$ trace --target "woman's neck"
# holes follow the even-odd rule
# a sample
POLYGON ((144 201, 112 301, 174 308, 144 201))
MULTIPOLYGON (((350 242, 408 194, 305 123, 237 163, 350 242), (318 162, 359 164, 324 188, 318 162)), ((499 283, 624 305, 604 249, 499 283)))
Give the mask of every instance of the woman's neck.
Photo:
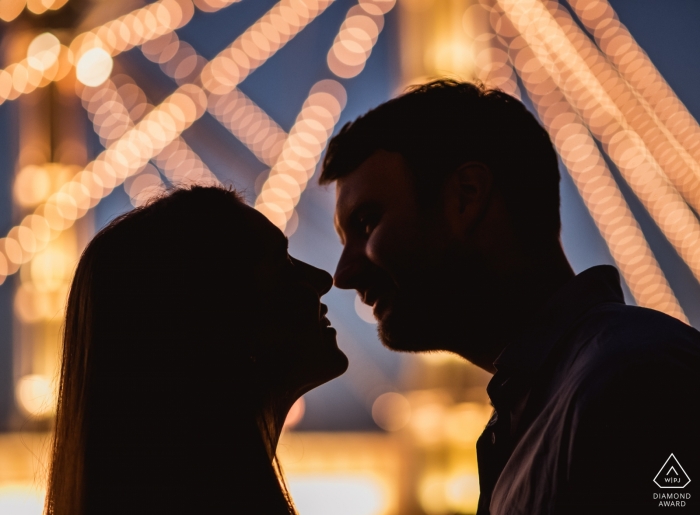
POLYGON ((264 444, 271 462, 275 457, 276 449, 283 429, 285 420, 289 411, 297 398, 291 399, 286 396, 280 396, 274 401, 270 400, 261 407, 258 418, 258 425, 263 436, 264 444))

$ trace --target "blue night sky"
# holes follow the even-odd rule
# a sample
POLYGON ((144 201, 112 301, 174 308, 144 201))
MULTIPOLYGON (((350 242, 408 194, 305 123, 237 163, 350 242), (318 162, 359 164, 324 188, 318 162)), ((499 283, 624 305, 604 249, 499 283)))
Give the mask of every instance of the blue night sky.
MULTIPOLYGON (((375 327, 360 320, 354 312, 354 292, 333 290, 326 297, 330 318, 339 331, 339 344, 351 358, 351 368, 345 376, 306 395, 307 413, 299 428, 311 430, 355 430, 375 428, 369 410, 373 397, 396 386, 404 356, 385 350, 377 340, 375 327)), ((700 116, 700 56, 697 51, 700 46, 700 3, 695 0, 610 0, 618 15, 695 117, 700 116)), ((290 128, 311 86, 318 80, 333 77, 324 59, 348 9, 357 0, 338 0, 271 59, 242 83, 239 87, 286 129, 290 128)), ((207 113, 183 136, 222 181, 246 192, 249 200, 254 200, 254 180, 266 167, 207 113)), ((399 81, 396 13, 387 15, 385 26, 362 75, 349 80, 341 80, 348 93, 348 102, 337 128, 394 95, 399 81)), ((299 205, 300 225, 290 242, 291 255, 332 272, 341 250, 332 222, 333 190, 315 185, 312 180, 299 205)), ((194 19, 177 33, 203 55, 210 59, 274 4, 275 0, 244 0, 217 13, 196 12, 194 19)), ((576 273, 597 264, 614 262, 563 167, 562 194, 563 243, 576 273)), ((694 326, 700 326, 700 287, 636 199, 622 184, 623 190, 675 292, 694 326)), ((0 170, 0 230, 5 234, 15 220, 12 213, 10 188, 16 150, 12 132, 17 114, 11 102, 0 105, 0 170)), ((9 410, 11 399, 11 294, 14 278, 0 288, 0 427, 9 410)), ((174 89, 175 84, 135 49, 117 58, 116 67, 132 75, 153 102, 158 102, 174 89)), ((120 187, 96 208, 95 223, 97 229, 116 215, 131 208, 128 198, 120 187)), ((91 158, 101 149, 86 118, 90 139, 91 158)))

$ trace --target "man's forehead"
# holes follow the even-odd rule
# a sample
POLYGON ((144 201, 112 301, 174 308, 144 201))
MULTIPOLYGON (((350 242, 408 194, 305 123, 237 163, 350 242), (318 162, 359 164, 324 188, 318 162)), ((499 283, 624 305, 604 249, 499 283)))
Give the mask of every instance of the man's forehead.
POLYGON ((347 212, 359 204, 369 201, 378 201, 395 195, 398 187, 408 180, 407 173, 407 167, 403 158, 399 153, 382 150, 378 150, 346 176, 340 178, 336 183, 336 208, 335 213, 336 219, 341 219, 348 214, 347 212))

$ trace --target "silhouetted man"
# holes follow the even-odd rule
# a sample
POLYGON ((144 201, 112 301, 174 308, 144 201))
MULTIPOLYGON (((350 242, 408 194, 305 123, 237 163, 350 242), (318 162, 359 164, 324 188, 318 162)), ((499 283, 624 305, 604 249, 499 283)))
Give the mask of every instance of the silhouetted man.
POLYGON ((547 133, 519 101, 506 94, 467 83, 439 80, 412 90, 346 125, 329 145, 320 182, 337 184, 335 223, 344 247, 335 275, 336 287, 357 290, 365 303, 373 307, 381 340, 389 349, 412 352, 448 350, 495 374, 487 388, 495 411, 477 444, 481 493, 478 515, 609 513, 655 513, 669 501, 691 513, 700 513, 700 496, 689 496, 700 481, 700 332, 658 311, 625 305, 617 270, 609 265, 597 266, 575 275, 560 245, 558 160, 547 133))

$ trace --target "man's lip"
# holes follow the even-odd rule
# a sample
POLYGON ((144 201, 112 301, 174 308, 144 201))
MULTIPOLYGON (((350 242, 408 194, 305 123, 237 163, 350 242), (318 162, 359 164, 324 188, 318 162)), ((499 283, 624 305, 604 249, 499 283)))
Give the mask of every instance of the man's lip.
POLYGON ((331 323, 329 319, 325 316, 323 316, 320 321, 323 328, 329 328, 331 327, 331 323))
POLYGON ((379 296, 373 292, 365 292, 362 296, 362 302, 367 305, 373 308, 375 304, 378 300, 379 296))
POLYGON ((389 304, 383 299, 378 298, 373 305, 373 313, 376 319, 379 320, 381 319, 383 314, 386 310, 389 304))

